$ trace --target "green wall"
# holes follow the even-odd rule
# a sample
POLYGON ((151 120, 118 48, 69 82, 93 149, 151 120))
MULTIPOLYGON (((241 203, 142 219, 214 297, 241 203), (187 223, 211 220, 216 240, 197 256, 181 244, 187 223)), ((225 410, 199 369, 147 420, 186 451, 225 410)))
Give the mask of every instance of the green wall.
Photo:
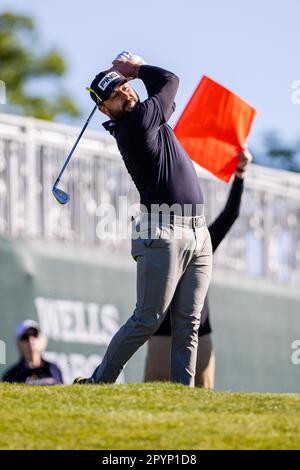
MULTIPOLYGON (((124 257, 95 248, 82 248, 60 243, 47 243, 43 241, 14 241, 2 238, 0 242, 0 339, 6 342, 6 361, 9 365, 19 357, 15 348, 14 333, 16 324, 21 320, 27 318, 37 319, 48 337, 47 357, 58 362, 62 368, 67 382, 80 373, 91 373, 105 351, 111 337, 130 315, 134 307, 135 291, 135 262, 128 256, 124 257)), ((126 382, 141 380, 144 352, 142 348, 127 365, 124 373, 126 382)), ((0 373, 2 373, 6 366, 0 365, 0 373)))
POLYGON ((299 355, 296 349, 292 349, 292 345, 296 340, 300 340, 300 289, 268 282, 261 279, 244 279, 237 275, 214 272, 213 277, 213 287, 210 293, 210 302, 214 332, 213 336, 217 361, 216 386, 221 389, 234 390, 288 392, 300 392, 300 342, 298 347, 299 355))
MULTIPOLYGON (((31 318, 39 320, 48 338, 47 356, 51 359, 57 361, 63 370, 66 381, 70 382, 76 375, 90 373, 101 358, 112 335, 126 320, 133 311, 135 302, 135 264, 128 252, 127 256, 117 254, 110 250, 104 251, 99 248, 76 247, 67 244, 41 241, 15 240, 0 238, 0 339, 6 343, 6 365, 0 365, 0 374, 18 358, 14 337, 15 326, 22 319, 31 318)), ((297 355, 297 350, 292 349, 293 342, 300 339, 300 294, 298 290, 282 285, 273 284, 260 279, 246 279, 234 274, 214 272, 209 295, 213 328, 213 338, 217 361, 216 388, 228 390, 296 392, 300 390, 300 345, 299 341, 299 361, 292 364, 292 354, 297 355)), ((128 363, 121 378, 127 382, 142 380, 145 351, 143 346, 128 363)))

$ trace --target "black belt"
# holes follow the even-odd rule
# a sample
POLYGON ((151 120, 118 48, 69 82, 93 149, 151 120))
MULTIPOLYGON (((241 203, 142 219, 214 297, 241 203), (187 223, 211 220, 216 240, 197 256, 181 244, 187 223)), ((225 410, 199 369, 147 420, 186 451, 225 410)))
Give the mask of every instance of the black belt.
POLYGON ((176 216, 171 216, 170 221, 170 223, 175 224, 177 224, 176 223, 185 227, 194 228, 199 228, 206 225, 206 221, 204 215, 200 216, 190 217, 179 217, 175 215, 176 216))
MULTIPOLYGON (((158 223, 159 225, 164 223, 168 223, 172 225, 176 225, 177 224, 185 227, 192 228, 199 228, 206 225, 205 215, 190 217, 185 217, 172 214, 163 214, 159 213, 159 214, 148 213, 147 218, 142 216, 141 224, 148 223, 151 227, 151 223, 158 223)), ((134 218, 131 219, 134 220, 134 218)))

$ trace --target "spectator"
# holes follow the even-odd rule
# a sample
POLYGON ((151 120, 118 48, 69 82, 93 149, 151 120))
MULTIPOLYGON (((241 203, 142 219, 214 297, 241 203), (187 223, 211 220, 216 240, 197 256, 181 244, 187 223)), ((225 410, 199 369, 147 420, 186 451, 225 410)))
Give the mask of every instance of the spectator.
POLYGON ((16 329, 16 334, 17 346, 21 355, 19 362, 4 373, 3 378, 3 382, 18 383, 23 383, 33 385, 49 385, 62 384, 63 382, 61 372, 56 365, 43 359, 42 354, 46 346, 46 338, 42 333, 39 324, 35 321, 27 319, 21 322, 16 329))
MULTIPOLYGON (((215 251, 228 232, 239 215, 241 201, 243 190, 243 182, 246 168, 252 159, 250 152, 245 150, 240 153, 238 166, 235 173, 235 177, 225 207, 213 223, 208 227, 211 237, 213 252, 215 251)), ((145 369, 145 381, 169 381, 170 358, 171 342, 171 312, 169 311, 166 316, 160 327, 148 341, 148 345, 145 369)), ((210 323, 208 302, 206 296, 201 315, 201 321, 198 334, 199 336, 197 358, 195 381, 195 385, 210 389, 214 389, 215 357, 211 337, 211 327, 210 323)))

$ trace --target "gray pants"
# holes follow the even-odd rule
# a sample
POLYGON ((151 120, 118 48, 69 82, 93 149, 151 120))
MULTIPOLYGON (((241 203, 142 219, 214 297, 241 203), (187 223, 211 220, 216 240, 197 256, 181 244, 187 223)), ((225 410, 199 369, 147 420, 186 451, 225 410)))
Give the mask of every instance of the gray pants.
POLYGON ((95 383, 110 383, 115 381, 126 363, 141 345, 157 330, 169 307, 171 308, 172 328, 171 373, 171 382, 194 386, 198 339, 198 333, 201 312, 211 277, 212 251, 209 231, 206 226, 204 216, 196 219, 200 224, 191 223, 196 220, 189 217, 177 217, 171 222, 162 221, 157 217, 152 218, 150 225, 142 220, 136 226, 133 232, 132 247, 132 255, 137 263, 137 303, 133 314, 114 336, 111 341, 102 362, 96 369, 91 378, 95 383))

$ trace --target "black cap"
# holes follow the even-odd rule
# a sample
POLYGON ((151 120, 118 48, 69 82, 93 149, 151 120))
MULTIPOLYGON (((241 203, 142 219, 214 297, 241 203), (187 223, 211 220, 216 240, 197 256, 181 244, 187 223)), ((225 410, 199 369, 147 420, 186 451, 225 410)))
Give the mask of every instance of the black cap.
POLYGON ((105 70, 107 71, 100 72, 94 79, 88 89, 90 91, 90 95, 94 102, 99 106, 103 101, 107 100, 110 96, 115 87, 119 86, 128 81, 123 75, 116 71, 112 70, 105 70))
POLYGON ((18 324, 16 330, 16 335, 17 339, 21 338, 28 330, 33 330, 33 329, 39 332, 41 331, 40 328, 39 324, 35 321, 30 319, 26 319, 18 324))

